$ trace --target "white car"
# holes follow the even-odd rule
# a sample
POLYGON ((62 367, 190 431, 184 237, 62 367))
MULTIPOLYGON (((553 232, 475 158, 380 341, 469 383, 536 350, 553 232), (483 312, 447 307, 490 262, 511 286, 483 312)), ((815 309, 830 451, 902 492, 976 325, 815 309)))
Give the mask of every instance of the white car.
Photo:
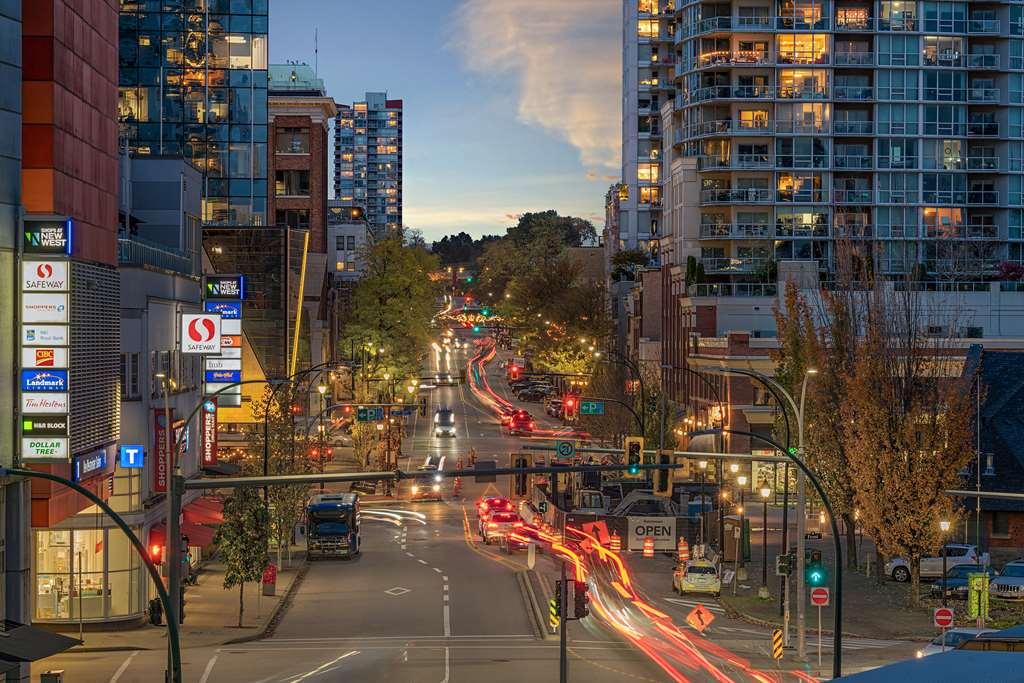
POLYGON ((1024 557, 1007 563, 996 577, 990 582, 990 596, 1005 599, 1024 599, 1024 557))
MULTIPOLYGON (((946 544, 946 570, 960 564, 972 564, 989 565, 989 553, 984 553, 979 555, 977 547, 973 545, 959 544, 946 544)), ((910 564, 903 558, 896 557, 885 564, 885 573, 897 582, 908 582, 911 577, 910 564)), ((920 563, 920 578, 941 578, 943 571, 943 558, 941 552, 934 556, 922 557, 920 563)))
POLYGON ((993 629, 965 628, 953 628, 946 631, 943 640, 943 635, 938 636, 922 648, 916 651, 916 657, 921 658, 946 651, 954 649, 963 642, 973 639, 979 635, 986 633, 992 633, 997 631, 993 629))

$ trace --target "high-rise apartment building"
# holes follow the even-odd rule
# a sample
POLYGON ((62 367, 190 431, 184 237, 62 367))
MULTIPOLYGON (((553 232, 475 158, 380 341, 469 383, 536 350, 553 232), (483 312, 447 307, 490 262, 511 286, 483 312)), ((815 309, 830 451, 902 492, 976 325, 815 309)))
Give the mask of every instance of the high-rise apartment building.
POLYGON ((625 187, 619 206, 617 243, 612 245, 613 250, 639 248, 647 251, 658 234, 662 201, 661 184, 661 158, 662 146, 660 108, 664 102, 671 100, 674 88, 673 65, 675 61, 672 30, 675 0, 624 0, 623 27, 622 91, 622 183, 625 187))
POLYGON ((120 7, 120 81, 118 108, 121 134, 133 154, 182 155, 203 172, 203 225, 225 226, 267 224, 267 66, 268 0, 153 3, 127 0, 120 7))
POLYGON ((338 107, 339 111, 335 119, 334 144, 334 198, 344 206, 361 207, 373 233, 378 237, 402 229, 402 126, 403 100, 387 99, 387 93, 367 92, 364 101, 338 107))
POLYGON ((1001 262, 1023 263, 1024 177, 1024 3, 987 1, 743 0, 680 2, 676 30, 678 79, 672 145, 678 154, 696 159, 698 191, 692 220, 679 220, 684 255, 696 257, 705 282, 775 283, 775 265, 786 260, 815 261, 822 272, 833 271, 838 247, 847 243, 878 275, 978 281, 992 275, 1001 262))

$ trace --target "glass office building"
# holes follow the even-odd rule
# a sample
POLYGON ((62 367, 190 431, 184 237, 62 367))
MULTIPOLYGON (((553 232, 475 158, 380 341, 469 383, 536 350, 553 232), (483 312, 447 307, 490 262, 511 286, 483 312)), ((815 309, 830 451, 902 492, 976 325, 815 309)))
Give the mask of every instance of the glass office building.
POLYGON ((1023 263, 1024 179, 1024 5, 1021 1, 789 0, 677 1, 675 34, 677 90, 674 118, 679 129, 671 142, 682 155, 696 158, 700 187, 699 256, 708 275, 748 276, 766 272, 770 263, 789 259, 816 260, 825 267, 834 260, 837 239, 852 240, 880 273, 980 279, 990 276, 1002 261, 1023 263))
POLYGON ((266 225, 267 181, 267 100, 268 0, 121 0, 119 40, 119 122, 122 139, 135 154, 182 155, 204 172, 203 225, 266 225))

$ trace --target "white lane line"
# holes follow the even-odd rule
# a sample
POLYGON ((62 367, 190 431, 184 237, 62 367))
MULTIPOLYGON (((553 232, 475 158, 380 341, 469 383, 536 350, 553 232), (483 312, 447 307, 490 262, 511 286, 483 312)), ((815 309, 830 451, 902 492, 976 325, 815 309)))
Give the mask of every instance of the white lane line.
POLYGON ((200 679, 198 683, 207 683, 210 675, 218 658, 218 655, 214 655, 208 662, 200 679))
POLYGON ((329 667, 333 667, 338 662, 348 657, 359 654, 359 651, 353 650, 330 661, 325 663, 320 666, 301 675, 291 679, 288 683, 297 683, 310 677, 317 675, 329 667))
POLYGON ((448 683, 450 675, 450 653, 449 648, 445 647, 444 650, 444 677, 440 683, 448 683))
POLYGON ((129 655, 126 659, 116 671, 110 679, 109 683, 116 683, 129 666, 131 662, 140 652, 136 651, 129 655))

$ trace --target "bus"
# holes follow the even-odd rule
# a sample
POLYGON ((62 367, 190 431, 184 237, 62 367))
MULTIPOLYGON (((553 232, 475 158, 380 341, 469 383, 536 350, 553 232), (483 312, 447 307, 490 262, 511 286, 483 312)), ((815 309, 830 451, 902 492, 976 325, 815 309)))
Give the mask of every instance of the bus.
POLYGON ((336 556, 350 559, 360 552, 359 520, 360 521, 358 496, 354 493, 331 493, 314 495, 306 506, 307 546, 307 558, 336 556))

